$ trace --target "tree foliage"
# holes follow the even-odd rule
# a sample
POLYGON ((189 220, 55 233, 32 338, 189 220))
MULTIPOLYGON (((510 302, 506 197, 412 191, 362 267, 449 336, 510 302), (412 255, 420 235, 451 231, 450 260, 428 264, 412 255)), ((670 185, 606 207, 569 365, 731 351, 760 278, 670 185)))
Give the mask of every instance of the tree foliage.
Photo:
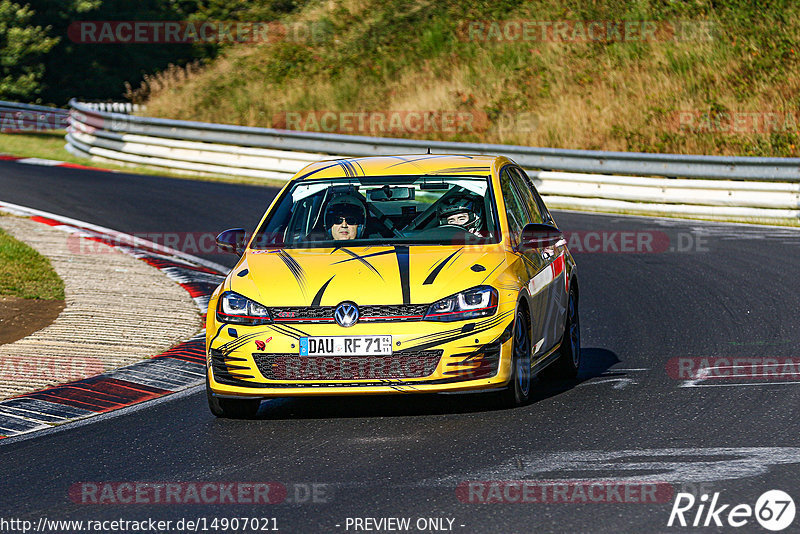
POLYGON ((35 101, 65 105, 71 97, 89 100, 118 100, 123 96, 126 81, 136 87, 146 75, 166 69, 170 64, 183 65, 191 61, 214 58, 221 46, 213 43, 195 44, 106 44, 73 42, 69 37, 68 29, 72 23, 83 21, 270 21, 301 6, 307 0, 135 0, 16 0, 0 0, 0 98, 23 101, 35 101))
POLYGON ((44 55, 56 45, 59 39, 54 37, 48 37, 49 27, 30 25, 34 13, 31 8, 6 0, 0 0, 0 99, 9 100, 29 100, 38 93, 45 70, 42 60, 44 55))

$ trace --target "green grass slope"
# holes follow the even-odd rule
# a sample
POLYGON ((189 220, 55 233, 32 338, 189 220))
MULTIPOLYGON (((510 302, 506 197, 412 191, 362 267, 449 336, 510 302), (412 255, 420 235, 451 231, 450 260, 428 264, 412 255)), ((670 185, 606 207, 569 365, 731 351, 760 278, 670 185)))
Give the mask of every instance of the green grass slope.
MULTIPOLYGON (((319 119, 326 112, 375 112, 384 117, 418 111, 467 115, 467 127, 377 131, 351 129, 352 133, 570 148, 656 152, 775 156, 798 156, 800 99, 800 4, 788 1, 721 0, 717 1, 513 1, 354 0, 349 2, 309 1, 279 22, 294 30, 294 38, 229 46, 215 61, 185 69, 173 68, 150 78, 130 95, 148 104, 147 115, 253 126, 286 127, 286 112, 319 119), (606 25, 627 21, 649 36, 592 40, 581 37, 592 22, 606 25), (512 30, 523 22, 535 28, 548 27, 545 40, 538 31, 517 38, 512 30), (560 23, 568 29, 559 35, 554 28, 560 23)), ((251 18, 257 20, 259 2, 255 2, 251 18)))

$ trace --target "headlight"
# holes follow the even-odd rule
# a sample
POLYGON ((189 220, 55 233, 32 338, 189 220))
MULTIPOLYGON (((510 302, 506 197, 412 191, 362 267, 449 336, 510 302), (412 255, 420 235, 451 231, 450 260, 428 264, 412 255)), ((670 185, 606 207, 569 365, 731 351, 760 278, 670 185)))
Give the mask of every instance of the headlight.
POLYGON ((245 325, 256 325, 267 324, 272 322, 268 309, 264 306, 234 292, 229 291, 223 293, 219 299, 217 309, 217 320, 225 323, 245 325))
POLYGON ((498 291, 489 286, 479 286, 439 300, 431 304, 423 320, 451 322, 493 315, 497 309, 498 301, 498 291))

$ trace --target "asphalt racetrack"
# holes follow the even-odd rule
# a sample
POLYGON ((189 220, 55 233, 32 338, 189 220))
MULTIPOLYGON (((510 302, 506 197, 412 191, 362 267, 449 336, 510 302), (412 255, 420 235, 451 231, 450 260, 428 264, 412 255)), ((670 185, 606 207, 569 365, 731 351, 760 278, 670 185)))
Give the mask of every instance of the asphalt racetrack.
MULTIPOLYGON (((276 526, 281 532, 600 532, 765 531, 752 515, 740 529, 729 526, 728 512, 738 503, 754 507, 764 491, 778 489, 800 499, 800 374, 791 365, 800 336, 796 318, 800 232, 788 229, 646 218, 556 212, 556 220, 568 236, 580 273, 583 362, 578 381, 537 383, 534 403, 518 409, 500 409, 489 395, 473 395, 283 399, 264 402, 257 420, 220 420, 210 414, 202 388, 114 416, 0 443, 0 518, 32 521, 170 520, 169 532, 179 532, 177 520, 205 521, 206 532, 262 532, 276 526), (269 483, 273 499, 259 502, 219 502, 219 484, 269 483), (136 482, 180 485, 173 499, 126 503, 136 482), (679 493, 689 494, 698 502, 684 512, 688 527, 667 526, 679 493), (703 495, 729 507, 713 519, 702 513, 692 528, 703 495), (215 494, 200 503, 188 498, 190 483, 212 483, 215 494), (262 518, 256 528, 221 529, 223 518, 262 518)), ((131 233, 217 232, 237 225, 252 231, 277 189, 0 162, 0 199, 131 233)), ((199 256, 231 266, 235 258, 201 250, 199 256)))

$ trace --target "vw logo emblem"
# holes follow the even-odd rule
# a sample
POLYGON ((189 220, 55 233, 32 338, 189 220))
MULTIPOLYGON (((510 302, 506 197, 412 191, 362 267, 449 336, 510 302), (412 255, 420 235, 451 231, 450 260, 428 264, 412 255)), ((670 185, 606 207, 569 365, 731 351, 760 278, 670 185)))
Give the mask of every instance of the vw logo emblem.
POLYGON ((351 302, 343 302, 337 306, 334 312, 334 317, 337 323, 338 324, 343 327, 351 327, 359 320, 359 314, 357 306, 351 302))

